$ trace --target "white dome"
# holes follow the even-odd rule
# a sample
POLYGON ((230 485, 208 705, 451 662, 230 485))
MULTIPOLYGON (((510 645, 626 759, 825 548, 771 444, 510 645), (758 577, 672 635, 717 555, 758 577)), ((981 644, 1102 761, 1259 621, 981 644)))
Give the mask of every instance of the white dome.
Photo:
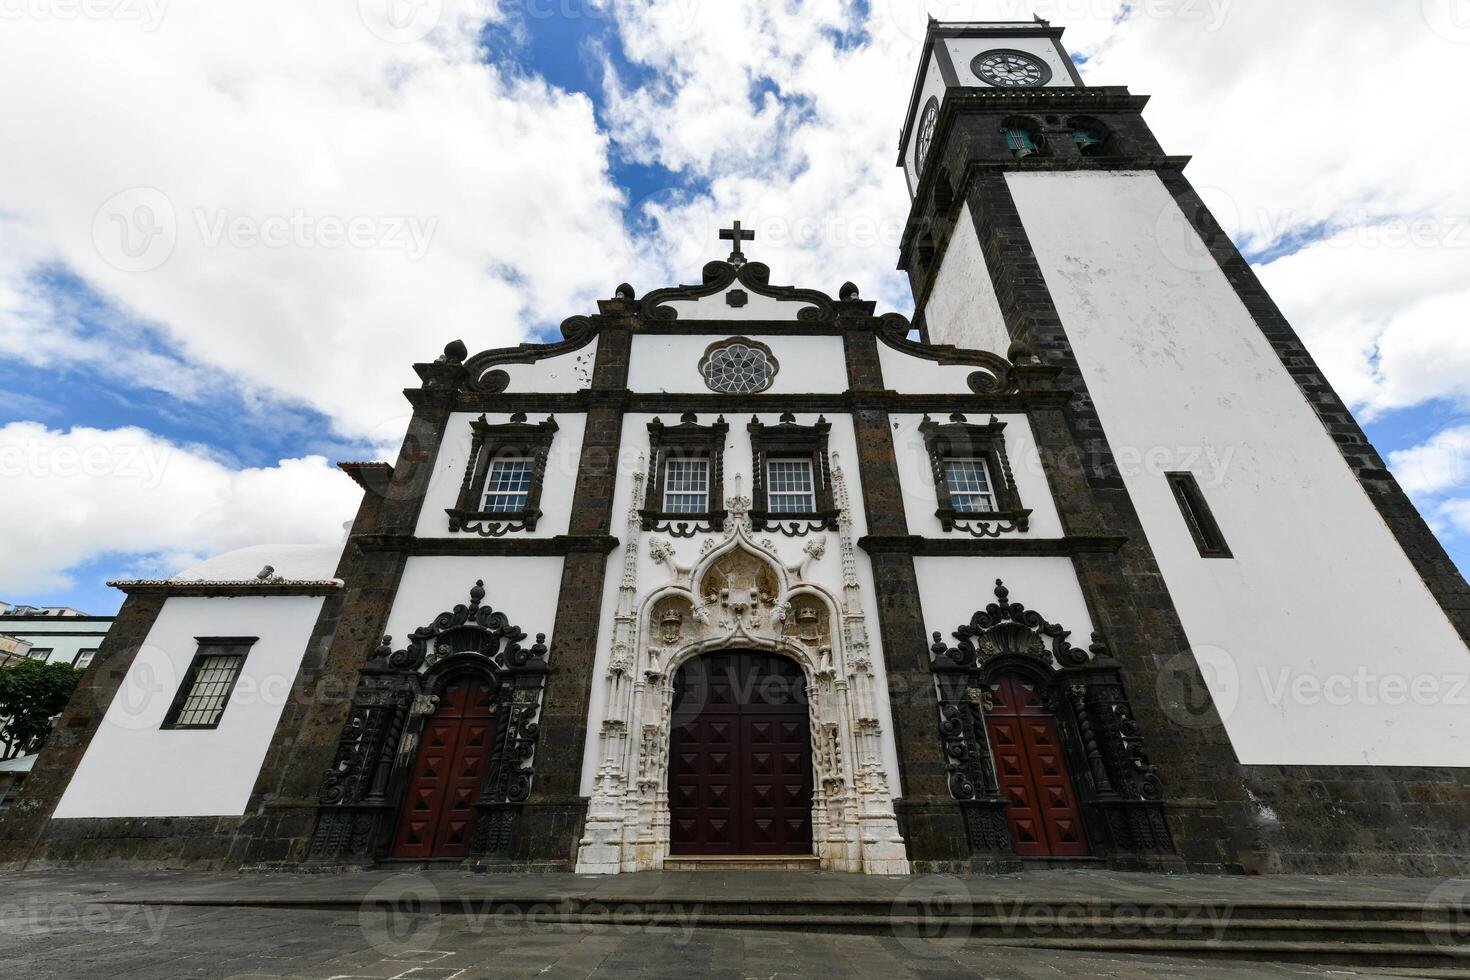
POLYGON ((343 548, 342 542, 324 544, 271 544, 251 546, 217 555, 173 575, 172 581, 246 581, 255 579, 266 565, 274 567, 273 577, 299 581, 321 581, 335 578, 337 565, 343 548))

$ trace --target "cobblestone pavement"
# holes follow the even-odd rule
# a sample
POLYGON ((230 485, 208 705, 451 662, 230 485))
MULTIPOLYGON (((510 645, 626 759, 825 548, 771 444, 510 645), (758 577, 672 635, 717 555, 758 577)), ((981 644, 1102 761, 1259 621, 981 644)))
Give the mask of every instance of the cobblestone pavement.
MULTIPOLYGON (((0 977, 27 980, 86 978, 365 978, 415 980, 473 980, 477 978, 781 978, 785 977, 1202 978, 1377 976, 1374 972, 1160 955, 1033 950, 986 944, 945 923, 936 936, 889 936, 695 927, 532 922, 493 915, 404 914, 379 907, 291 908, 270 903, 372 895, 402 877, 386 872, 333 875, 72 871, 0 875, 0 977)), ((410 876, 443 896, 542 897, 583 894, 613 902, 617 897, 707 898, 716 894, 810 900, 933 894, 1045 896, 1052 900, 1107 898, 1120 901, 1297 899, 1418 902, 1442 883, 1426 880, 1305 878, 1232 879, 1061 872, 1008 876, 877 879, 817 872, 628 875, 598 878, 571 875, 492 876, 433 871, 410 876)))
POLYGON ((209 978, 215 980, 367 978, 413 980, 474 980, 478 978, 669 978, 908 978, 984 977, 991 978, 1223 978, 1325 977, 1327 970, 1244 962, 1232 963, 1143 955, 1095 955, 975 945, 957 937, 928 939, 707 929, 500 925, 447 916, 412 916, 385 929, 383 922, 340 913, 305 910, 34 904, 25 915, 0 918, 0 976, 33 980, 209 978))

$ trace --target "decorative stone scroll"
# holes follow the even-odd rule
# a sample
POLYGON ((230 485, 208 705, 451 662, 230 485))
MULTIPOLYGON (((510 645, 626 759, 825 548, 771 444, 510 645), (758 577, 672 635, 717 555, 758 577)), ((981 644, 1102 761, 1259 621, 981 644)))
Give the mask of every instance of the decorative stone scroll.
POLYGON ((386 636, 361 671, 350 714, 320 792, 318 822, 308 857, 317 863, 370 863, 387 855, 425 719, 432 714, 440 693, 453 680, 470 673, 482 680, 489 691, 496 724, 492 752, 475 805, 476 817, 467 864, 507 861, 522 807, 532 787, 541 695, 547 668, 544 633, 527 648, 525 633, 509 622, 506 614, 483 604, 487 590, 479 580, 470 591, 468 605, 459 604, 412 633, 406 646, 395 651, 386 636))

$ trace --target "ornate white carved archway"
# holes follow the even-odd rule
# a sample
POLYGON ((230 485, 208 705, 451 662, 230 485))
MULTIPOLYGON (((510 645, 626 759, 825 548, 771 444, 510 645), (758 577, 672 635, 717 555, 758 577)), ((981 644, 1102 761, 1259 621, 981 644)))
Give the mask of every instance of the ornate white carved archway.
POLYGON ((806 675, 814 773, 812 826, 815 853, 824 869, 883 874, 906 874, 910 870, 895 816, 882 755, 882 735, 841 466, 833 467, 844 590, 841 599, 804 576, 810 564, 824 554, 827 538, 817 536, 807 543, 801 563, 785 566, 770 541, 753 541, 748 500, 738 493, 730 500, 723 535, 709 537, 694 567, 678 565, 671 544, 655 536, 645 540, 649 557, 669 573, 666 582, 640 594, 637 578, 641 531, 642 473, 635 474, 624 567, 608 665, 598 768, 576 871, 600 873, 662 869, 670 847, 667 781, 674 673, 691 656, 733 648, 772 651, 794 658, 806 675))

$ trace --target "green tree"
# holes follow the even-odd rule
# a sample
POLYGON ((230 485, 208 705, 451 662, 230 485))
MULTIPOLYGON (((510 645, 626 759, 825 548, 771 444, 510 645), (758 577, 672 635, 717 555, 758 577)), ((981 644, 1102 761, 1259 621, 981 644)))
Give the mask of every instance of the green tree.
POLYGON ((0 739, 9 744, 4 747, 30 751, 49 730, 51 719, 62 711, 76 688, 83 672, 63 663, 45 663, 29 660, 0 669, 0 720, 4 721, 0 731, 0 739))

